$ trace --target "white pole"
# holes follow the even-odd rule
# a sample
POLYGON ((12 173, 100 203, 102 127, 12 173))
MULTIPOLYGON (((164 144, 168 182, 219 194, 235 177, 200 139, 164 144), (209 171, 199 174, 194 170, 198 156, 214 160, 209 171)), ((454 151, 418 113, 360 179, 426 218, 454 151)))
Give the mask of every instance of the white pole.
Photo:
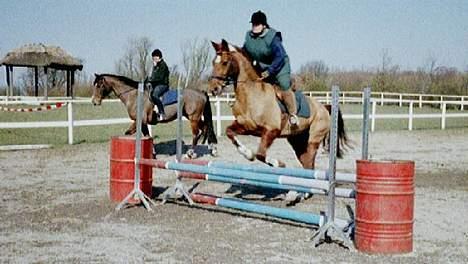
POLYGON ((372 101, 372 111, 371 128, 371 132, 374 132, 375 131, 375 127, 376 113, 376 107, 377 103, 376 101, 372 101))
POLYGON ((413 103, 415 102, 411 101, 410 102, 409 108, 409 112, 408 129, 410 131, 412 131, 413 127, 413 103))
POLYGON ((419 95, 419 108, 422 108, 422 95, 419 95))
POLYGON ((68 112, 67 119, 68 117, 68 144, 72 145, 73 143, 73 122, 74 124, 73 117, 73 111, 72 104, 71 100, 68 104, 67 108, 68 112))
POLYGON ((218 96, 217 95, 215 99, 216 101, 216 123, 217 129, 216 133, 218 137, 222 135, 222 130, 221 113, 221 103, 218 96))
POLYGON ((443 131, 446 127, 446 103, 443 103, 442 106, 442 111, 441 124, 441 128, 443 131))
POLYGON ((399 107, 402 107, 402 94, 400 94, 399 97, 399 107))
POLYGON ((440 96, 440 107, 442 110, 443 106, 443 96, 440 96))
POLYGON ((460 110, 463 111, 464 109, 464 96, 461 97, 461 101, 460 110))
POLYGON ((381 96, 381 106, 385 105, 384 104, 384 94, 382 91, 381 96))

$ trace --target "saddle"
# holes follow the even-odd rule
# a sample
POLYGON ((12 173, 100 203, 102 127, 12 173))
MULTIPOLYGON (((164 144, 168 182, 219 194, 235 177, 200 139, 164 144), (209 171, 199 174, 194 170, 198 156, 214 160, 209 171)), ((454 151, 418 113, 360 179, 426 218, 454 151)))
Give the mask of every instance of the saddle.
POLYGON ((162 101, 163 106, 170 105, 176 103, 177 103, 178 94, 177 90, 171 89, 170 89, 165 93, 163 94, 161 102, 162 101))
MULTIPOLYGON (((296 101, 297 111, 297 116, 300 117, 305 118, 309 118, 311 115, 311 110, 307 99, 304 94, 300 91, 298 90, 294 90, 295 97, 296 101)), ((282 101, 277 98, 276 98, 278 105, 280 108, 282 113, 287 113, 287 110, 285 105, 282 101)))
MULTIPOLYGON (((177 103, 177 98, 178 98, 177 94, 177 90, 171 89, 170 89, 160 97, 163 106, 165 106, 177 103)), ((152 103, 154 104, 152 97, 150 96, 149 98, 152 103)))

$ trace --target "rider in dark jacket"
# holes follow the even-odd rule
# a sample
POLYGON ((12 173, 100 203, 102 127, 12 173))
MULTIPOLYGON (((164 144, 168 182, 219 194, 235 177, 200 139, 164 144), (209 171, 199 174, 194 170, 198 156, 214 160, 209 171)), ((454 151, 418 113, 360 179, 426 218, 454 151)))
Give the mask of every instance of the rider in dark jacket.
POLYGON ((253 60, 254 66, 259 67, 262 71, 261 78, 265 81, 278 85, 280 89, 280 98, 284 103, 290 116, 289 121, 291 125, 297 125, 298 122, 295 95, 291 88, 291 72, 289 58, 282 44, 282 39, 281 32, 269 27, 266 16, 263 12, 257 11, 251 16, 252 30, 247 31, 243 48, 250 56, 253 60))
POLYGON ((165 119, 165 114, 163 105, 161 101, 160 97, 169 90, 169 70, 167 65, 162 57, 162 53, 159 49, 155 49, 152 53, 153 64, 153 68, 151 76, 147 79, 150 84, 151 82, 152 90, 150 94, 153 102, 157 107, 159 112, 159 119, 160 121, 165 119))

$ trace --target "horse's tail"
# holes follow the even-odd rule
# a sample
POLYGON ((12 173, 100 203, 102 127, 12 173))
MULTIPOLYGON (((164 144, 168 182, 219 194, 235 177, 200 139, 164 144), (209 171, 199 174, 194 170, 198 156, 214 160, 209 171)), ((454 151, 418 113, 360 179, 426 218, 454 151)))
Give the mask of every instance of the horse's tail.
POLYGON ((212 144, 217 144, 217 138, 214 130, 212 117, 212 113, 210 100, 208 94, 205 92, 206 101, 205 104, 203 111, 204 124, 203 133, 203 139, 202 141, 203 145, 206 141, 207 138, 209 144, 214 143, 212 144))
MULTIPOLYGON (((347 148, 347 147, 351 147, 345 128, 344 122, 341 111, 342 110, 338 109, 338 128, 337 135, 338 133, 337 142, 337 151, 336 153, 338 158, 342 158, 343 156, 343 150, 347 148)), ((331 115, 331 105, 325 105, 325 107, 331 115)), ((324 140, 323 144, 329 146, 326 141, 329 140, 329 134, 328 136, 324 138, 324 140)))

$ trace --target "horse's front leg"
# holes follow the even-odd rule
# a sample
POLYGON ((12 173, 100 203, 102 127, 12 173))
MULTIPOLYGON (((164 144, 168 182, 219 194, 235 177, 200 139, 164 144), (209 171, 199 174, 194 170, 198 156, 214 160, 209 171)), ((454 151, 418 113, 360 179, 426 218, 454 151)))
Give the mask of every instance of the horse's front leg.
POLYGON ((143 136, 149 136, 149 128, 148 126, 150 125, 146 124, 142 124, 142 132, 143 136))
POLYGON ((251 161, 255 160, 255 155, 253 151, 248 148, 244 145, 242 143, 237 137, 237 135, 242 134, 246 134, 247 130, 241 125, 236 121, 234 121, 231 125, 226 128, 226 134, 227 136, 236 147, 239 152, 240 153, 246 158, 251 161))
POLYGON ((267 156, 267 151, 277 137, 279 137, 281 133, 281 130, 277 129, 272 129, 274 130, 266 130, 262 133, 261 138, 261 140, 256 156, 257 159, 271 166, 276 167, 285 167, 285 163, 279 160, 267 156))
POLYGON ((197 153, 196 155, 195 149, 201 136, 203 131, 200 128, 200 121, 198 120, 191 120, 190 122, 191 126, 192 136, 192 145, 190 149, 188 150, 186 154, 188 158, 193 159, 197 158, 197 153))
POLYGON ((128 129, 125 131, 125 135, 132 135, 136 133, 136 123, 134 120, 130 125, 128 129))

